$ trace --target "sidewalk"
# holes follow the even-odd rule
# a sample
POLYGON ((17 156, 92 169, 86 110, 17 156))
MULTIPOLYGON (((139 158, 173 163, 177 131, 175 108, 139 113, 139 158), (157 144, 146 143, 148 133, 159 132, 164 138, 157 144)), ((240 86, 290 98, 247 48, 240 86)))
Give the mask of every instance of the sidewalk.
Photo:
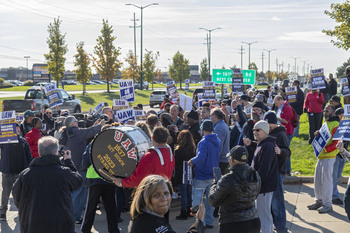
MULTIPOLYGON (((314 198, 313 183, 292 184, 285 185, 285 194, 287 214, 287 226, 290 231, 294 233, 314 233, 318 232, 327 233, 333 232, 338 233, 350 233, 350 224, 343 207, 334 205, 333 206, 334 211, 328 214, 320 214, 316 211, 311 211, 307 209, 307 205, 314 203, 313 196, 314 198)), ((7 216, 7 222, 0 222, 0 232, 5 233, 20 233, 19 229, 17 209, 16 209, 11 196, 11 203, 7 216)), ((175 216, 179 214, 180 210, 180 202, 178 198, 172 202, 172 206, 170 212, 170 222, 174 230, 179 233, 184 233, 193 222, 193 218, 183 221, 176 220, 175 216)), ((95 224, 92 232, 108 233, 105 213, 102 207, 101 211, 97 211, 95 220, 95 224)), ((127 228, 129 221, 129 215, 126 213, 122 213, 123 222, 118 225, 122 228, 122 232, 127 232, 127 228)), ((210 229, 206 230, 206 233, 214 233, 218 232, 218 220, 216 217, 214 224, 214 229, 210 229)), ((342 183, 339 187, 340 193, 344 194, 346 185, 342 183)), ((76 228, 76 232, 81 232, 77 226, 76 228)))

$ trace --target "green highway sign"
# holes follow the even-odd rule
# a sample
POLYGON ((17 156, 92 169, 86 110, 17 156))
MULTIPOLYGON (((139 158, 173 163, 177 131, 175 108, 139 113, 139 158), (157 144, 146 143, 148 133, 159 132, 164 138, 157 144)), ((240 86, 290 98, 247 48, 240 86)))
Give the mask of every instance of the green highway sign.
MULTIPOLYGON (((212 81, 218 84, 232 84, 232 70, 230 69, 213 69, 212 72, 212 81)), ((246 84, 255 85, 256 70, 242 70, 243 78, 243 84, 246 84)))

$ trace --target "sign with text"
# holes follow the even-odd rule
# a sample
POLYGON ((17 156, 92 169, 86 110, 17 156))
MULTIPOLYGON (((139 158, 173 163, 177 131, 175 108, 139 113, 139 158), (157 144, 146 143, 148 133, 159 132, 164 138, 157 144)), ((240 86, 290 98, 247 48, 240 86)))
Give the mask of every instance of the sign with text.
POLYGON ((311 89, 314 90, 321 89, 325 89, 326 87, 326 85, 324 73, 324 69, 322 68, 318 69, 310 70, 311 84, 311 89))
POLYGON ((63 103, 62 99, 59 93, 59 91, 56 87, 56 84, 52 83, 54 84, 48 84, 43 87, 44 90, 48 101, 50 106, 50 107, 54 107, 60 105, 64 104, 63 103))
MULTIPOLYGON (((232 70, 230 69, 213 69, 212 72, 212 81, 218 84, 232 84, 232 70)), ((256 70, 242 70, 243 78, 243 85, 255 85, 256 70)))
POLYGON ((190 110, 188 111, 192 110, 192 98, 188 96, 183 94, 179 94, 180 99, 179 103, 180 101, 179 105, 184 109, 184 111, 190 110))
POLYGON ((94 109, 94 114, 95 116, 100 115, 104 106, 104 102, 101 102, 101 103, 97 105, 94 109))
POLYGON ((192 167, 188 166, 187 161, 183 161, 183 169, 182 184, 187 184, 192 185, 192 167))
POLYGON ((341 140, 350 141, 350 116, 344 116, 339 125, 333 137, 333 140, 341 140))
POLYGON ((312 142, 312 144, 314 151, 315 155, 317 158, 322 151, 328 142, 331 138, 331 134, 328 128, 327 123, 324 123, 320 129, 319 130, 319 134, 317 138, 316 136, 312 142))
POLYGON ((146 121, 146 116, 144 111, 142 110, 134 110, 135 114, 135 117, 137 121, 146 121))
POLYGON ((201 107, 202 107, 203 103, 208 102, 209 102, 209 99, 204 98, 203 93, 198 93, 197 97, 198 95, 198 106, 201 107))
POLYGON ((290 87, 286 87, 285 90, 288 104, 289 103, 291 103, 296 102, 297 94, 297 88, 296 86, 292 86, 290 87))
POLYGON ((127 100, 119 99, 113 99, 113 110, 118 110, 125 109, 129 107, 129 104, 127 100))
POLYGON ((15 111, 5 111, 0 113, 0 144, 13 143, 17 143, 18 141, 18 139, 16 129, 16 118, 15 111))
POLYGON ((127 79, 125 80, 120 80, 119 83, 120 95, 120 99, 124 99, 128 101, 129 102, 135 102, 135 98, 134 87, 133 80, 131 79, 127 79))
POLYGON ((215 82, 209 81, 203 81, 203 98, 208 99, 215 99, 215 82))
POLYGON ((233 68, 232 71, 232 92, 238 94, 238 95, 242 95, 243 93, 243 76, 242 72, 240 68, 233 68))
POLYGON ((24 116, 22 115, 16 115, 16 122, 17 122, 21 123, 24 119, 24 116))
POLYGON ((124 123, 128 120, 130 119, 135 120, 135 112, 133 108, 127 108, 129 109, 120 110, 115 112, 115 119, 119 120, 117 121, 123 123, 124 123))
POLYGON ((187 79, 185 81, 185 91, 188 91, 189 89, 189 85, 190 81, 191 80, 187 79))
POLYGON ((167 91, 169 94, 171 99, 173 98, 177 98, 178 94, 175 83, 176 82, 172 80, 172 81, 167 82, 166 85, 167 91))
POLYGON ((350 92, 348 80, 347 78, 343 78, 340 80, 341 84, 341 92, 343 96, 349 96, 350 94, 350 92))

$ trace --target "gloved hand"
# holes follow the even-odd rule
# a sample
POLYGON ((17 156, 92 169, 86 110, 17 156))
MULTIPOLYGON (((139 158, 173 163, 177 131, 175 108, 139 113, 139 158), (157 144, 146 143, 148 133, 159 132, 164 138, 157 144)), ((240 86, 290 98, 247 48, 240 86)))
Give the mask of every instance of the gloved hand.
POLYGON ((303 112, 304 110, 304 113, 307 113, 307 108, 304 108, 303 112))

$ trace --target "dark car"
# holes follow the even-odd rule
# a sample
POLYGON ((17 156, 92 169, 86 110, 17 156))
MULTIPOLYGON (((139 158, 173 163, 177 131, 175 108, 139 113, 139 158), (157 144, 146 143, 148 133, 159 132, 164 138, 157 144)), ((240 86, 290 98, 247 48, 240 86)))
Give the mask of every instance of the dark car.
POLYGON ((204 92, 203 88, 198 88, 194 90, 193 95, 193 99, 195 99, 195 98, 198 94, 199 93, 203 93, 204 92))

